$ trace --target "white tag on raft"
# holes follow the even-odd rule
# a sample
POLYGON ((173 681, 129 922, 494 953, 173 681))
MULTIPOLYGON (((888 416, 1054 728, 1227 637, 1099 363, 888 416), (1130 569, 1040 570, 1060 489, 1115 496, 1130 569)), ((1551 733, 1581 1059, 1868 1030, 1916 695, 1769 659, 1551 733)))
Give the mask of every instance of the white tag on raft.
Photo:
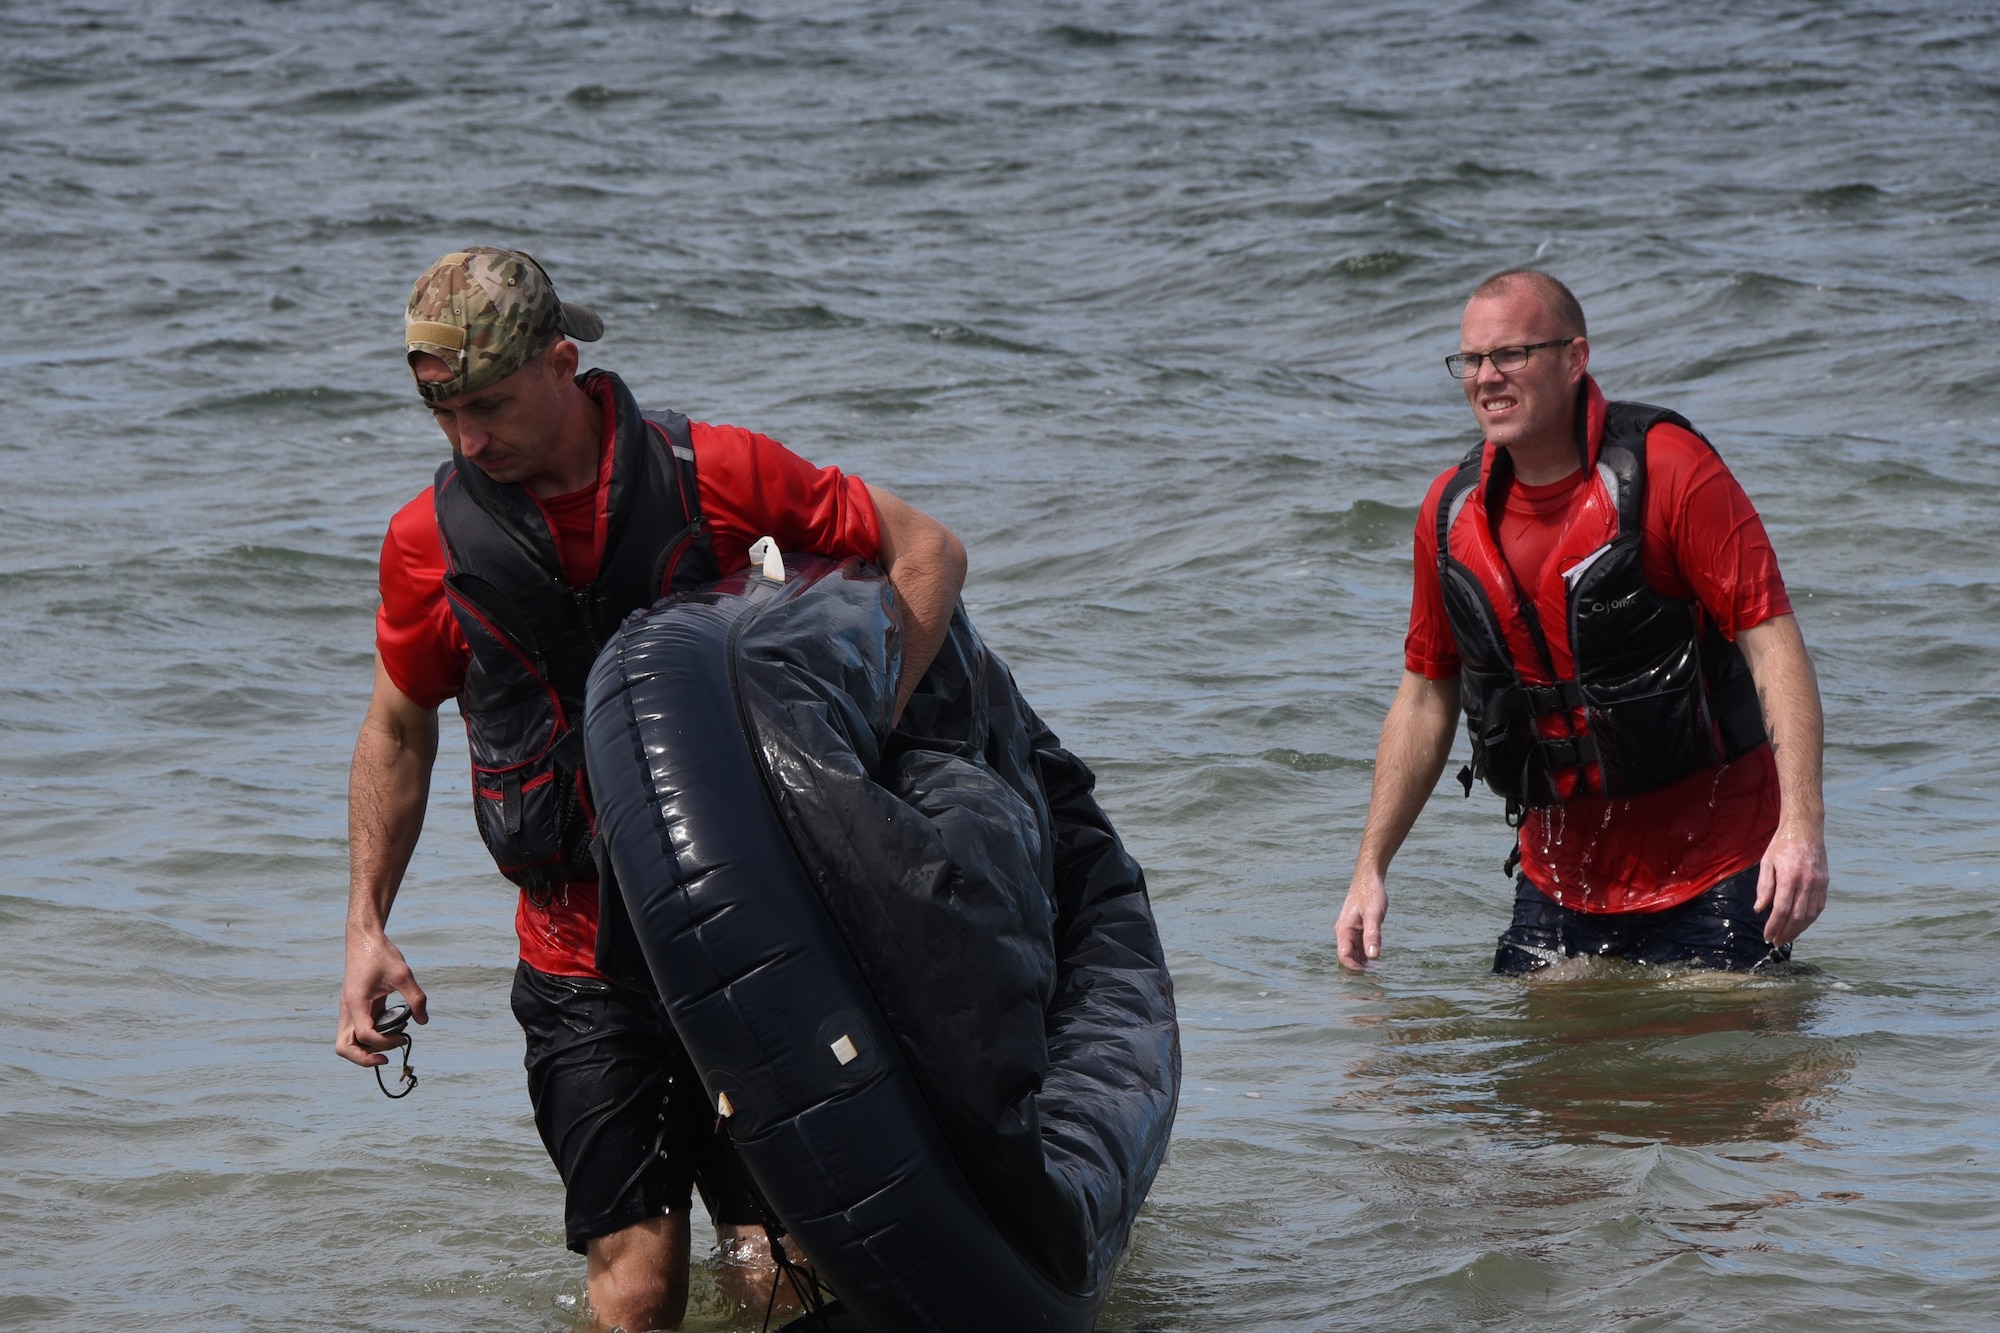
POLYGON ((829 1045, 839 1064, 844 1066, 857 1059, 859 1053, 857 1048, 848 1035, 844 1034, 829 1045))
POLYGON ((761 573, 764 578, 781 583, 787 578, 781 554, 775 540, 768 535, 760 538, 749 547, 748 556, 753 565, 761 564, 761 573))
POLYGON ((719 1093, 717 1097, 717 1109, 720 1116, 726 1119, 734 1115, 734 1106, 726 1093, 719 1093))

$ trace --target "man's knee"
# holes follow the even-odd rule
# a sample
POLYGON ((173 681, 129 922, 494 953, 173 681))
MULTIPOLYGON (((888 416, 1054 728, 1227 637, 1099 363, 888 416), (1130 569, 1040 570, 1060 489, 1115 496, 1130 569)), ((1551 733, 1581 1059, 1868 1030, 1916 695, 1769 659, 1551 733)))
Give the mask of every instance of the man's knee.
POLYGON ((641 1222, 587 1242, 587 1292, 593 1315, 592 1329, 623 1328, 627 1333, 678 1329, 685 1313, 688 1293, 689 1219, 687 1212, 678 1212, 641 1222))

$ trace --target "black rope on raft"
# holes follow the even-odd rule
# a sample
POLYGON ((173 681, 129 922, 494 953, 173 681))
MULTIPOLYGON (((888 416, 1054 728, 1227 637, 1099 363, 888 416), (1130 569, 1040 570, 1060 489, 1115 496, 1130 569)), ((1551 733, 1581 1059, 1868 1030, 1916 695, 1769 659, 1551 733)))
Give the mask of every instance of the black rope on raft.
POLYGON ((831 1329, 826 1299, 831 1293, 819 1282, 816 1272, 805 1271, 787 1255, 781 1239, 782 1227, 768 1220, 764 1224, 771 1257, 778 1271, 773 1274, 763 1322, 763 1333, 770 1333, 780 1277, 787 1280, 798 1298, 802 1312, 822 1329, 831 1329))
POLYGON ((414 1043, 409 1033, 402 1033, 402 1045, 403 1059, 399 1075, 399 1087, 403 1090, 391 1093, 383 1079, 382 1071, 386 1064, 374 1066, 375 1077, 384 1095, 393 1100, 405 1097, 415 1090, 418 1084, 417 1076, 411 1066, 410 1061, 414 1043))
MULTIPOLYGON (((776 1298, 781 1279, 789 1282, 805 1317, 823 1330, 833 1330, 828 1307, 832 1294, 819 1280, 816 1272, 802 1266, 790 1258, 781 1239, 786 1232, 760 1190, 738 1162, 735 1169, 765 1233, 770 1257, 777 1270, 772 1276, 762 1323, 762 1333, 770 1333, 776 1310, 776 1298)), ((727 1141, 726 1120, 718 1116, 714 1132, 727 1141)), ((787 1328, 803 1324, 802 1320, 788 1323, 787 1328)))

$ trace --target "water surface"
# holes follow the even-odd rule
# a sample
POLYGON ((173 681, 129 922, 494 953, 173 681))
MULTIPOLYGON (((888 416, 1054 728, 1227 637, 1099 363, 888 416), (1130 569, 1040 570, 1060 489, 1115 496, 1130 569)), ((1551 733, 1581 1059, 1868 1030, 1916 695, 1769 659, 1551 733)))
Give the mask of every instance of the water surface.
MULTIPOLYGON (((523 8, 187 1, 140 7, 22 1, 0 9, 0 211, 12 300, 0 346, 0 845, 13 865, 0 904, 11 959, 0 1061, 0 1327, 176 1329, 573 1329, 583 1266, 560 1248, 560 1191, 529 1120, 507 990, 512 906, 472 832, 454 722, 394 932, 433 994, 417 1096, 393 1105, 330 1051, 344 893, 344 766, 369 683, 375 554, 388 514, 423 486, 444 449, 401 370, 397 325, 409 281, 439 252, 475 241, 526 246, 611 329, 592 354, 655 404, 754 427, 899 491, 956 528, 973 552, 968 603, 1043 715, 1100 771, 1105 802, 1150 872, 1184 1015, 1188 1078, 1176 1140, 1103 1323, 1107 1329, 1958 1329, 2000 1322, 2000 1023, 1992 754, 2000 745, 1999 408, 2000 22, 1979 6, 1528 0, 1366 5, 557 2, 523 8), (1509 902, 1498 801, 1444 787, 1397 864, 1386 957, 1364 976, 1339 972, 1330 937, 1364 810, 1376 731, 1399 668, 1416 500, 1470 442, 1468 413, 1442 368, 1465 291, 1487 271, 1547 264, 1580 291, 1606 390, 1678 408, 1715 438, 1772 529, 1826 693, 1834 905, 1799 947, 1813 974, 1732 985, 1590 967, 1523 985, 1484 974, 1509 902)), ((693 1329, 736 1327, 700 1272, 693 1329)))

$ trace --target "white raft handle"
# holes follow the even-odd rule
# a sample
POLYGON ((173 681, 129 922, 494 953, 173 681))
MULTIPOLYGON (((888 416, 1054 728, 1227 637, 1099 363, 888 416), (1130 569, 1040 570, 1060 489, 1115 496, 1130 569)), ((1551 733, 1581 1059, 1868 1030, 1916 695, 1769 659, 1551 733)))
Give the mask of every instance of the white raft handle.
POLYGON ((758 539, 748 550, 748 557, 753 564, 761 564, 761 574, 765 578, 782 584, 786 578, 786 572, 780 551, 774 539, 768 535, 758 539))

